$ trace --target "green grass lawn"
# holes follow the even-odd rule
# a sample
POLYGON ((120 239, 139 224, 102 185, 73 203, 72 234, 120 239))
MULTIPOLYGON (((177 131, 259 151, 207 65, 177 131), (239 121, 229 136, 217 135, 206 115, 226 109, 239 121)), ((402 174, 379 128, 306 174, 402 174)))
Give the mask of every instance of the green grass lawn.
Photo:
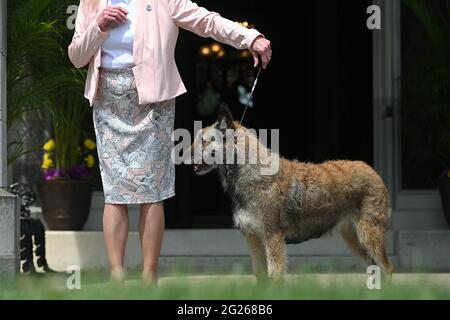
POLYGON ((304 299, 450 299, 450 274, 395 274, 391 283, 383 282, 380 290, 369 290, 366 285, 367 275, 363 274, 337 274, 329 273, 325 274, 309 273, 292 274, 287 277, 286 283, 281 285, 271 284, 256 285, 254 277, 244 274, 200 275, 165 275, 160 278, 158 288, 145 288, 141 286, 138 272, 128 272, 125 286, 119 288, 108 282, 107 272, 83 271, 81 278, 81 290, 69 290, 66 286, 67 274, 61 273, 48 276, 21 276, 13 283, 0 282, 0 299, 180 299, 184 300, 195 299, 304 299))

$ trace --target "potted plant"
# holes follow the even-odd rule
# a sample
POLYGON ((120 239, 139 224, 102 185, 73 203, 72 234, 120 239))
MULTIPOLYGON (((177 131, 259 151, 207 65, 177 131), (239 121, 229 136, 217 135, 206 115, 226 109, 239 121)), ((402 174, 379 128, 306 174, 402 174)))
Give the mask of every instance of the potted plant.
POLYGON ((37 183, 37 189, 40 199, 44 218, 50 230, 81 230, 86 221, 89 214, 94 182, 92 174, 95 163, 94 156, 96 145, 94 141, 90 139, 82 128, 87 115, 91 109, 81 93, 84 81, 85 73, 70 69, 66 69, 55 75, 51 80, 53 84, 48 101, 44 106, 50 115, 52 134, 52 138, 45 143, 42 158, 42 172, 41 179, 37 183))
POLYGON ((82 147, 76 146, 66 140, 59 140, 51 139, 46 142, 43 147, 44 151, 42 161, 42 181, 37 182, 37 189, 39 193, 41 201, 43 216, 48 226, 52 230, 81 230, 85 223, 89 214, 93 188, 93 182, 91 170, 95 164, 94 154, 96 146, 95 142, 88 138, 84 140, 82 147))
POLYGON ((445 169, 442 173, 438 179, 438 188, 440 193, 442 205, 445 217, 448 224, 450 225, 450 169, 445 169))

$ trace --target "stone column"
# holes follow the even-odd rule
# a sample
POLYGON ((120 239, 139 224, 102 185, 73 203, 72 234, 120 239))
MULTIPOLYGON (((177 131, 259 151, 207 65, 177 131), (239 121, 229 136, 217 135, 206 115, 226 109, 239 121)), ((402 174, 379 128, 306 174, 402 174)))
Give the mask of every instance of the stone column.
POLYGON ((20 270, 20 211, 20 198, 1 189, 0 190, 0 277, 13 278, 20 270))
POLYGON ((6 54, 7 50, 6 45, 7 34, 6 29, 7 25, 6 20, 6 11, 7 7, 6 0, 0 0, 0 276, 5 276, 9 279, 14 278, 20 267, 20 214, 19 216, 20 205, 19 198, 3 190, 7 185, 7 139, 6 135, 7 131, 6 124, 7 117, 6 82, 6 54))

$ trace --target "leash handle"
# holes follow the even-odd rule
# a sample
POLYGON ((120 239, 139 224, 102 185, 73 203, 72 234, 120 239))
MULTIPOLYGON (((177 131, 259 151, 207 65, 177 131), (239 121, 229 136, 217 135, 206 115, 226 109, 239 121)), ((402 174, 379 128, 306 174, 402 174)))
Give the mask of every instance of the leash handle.
POLYGON ((262 65, 260 65, 255 79, 249 96, 247 100, 247 104, 246 105, 240 121, 240 123, 241 125, 244 118, 250 102, 253 96, 256 86, 257 85, 261 70, 262 70, 262 65))

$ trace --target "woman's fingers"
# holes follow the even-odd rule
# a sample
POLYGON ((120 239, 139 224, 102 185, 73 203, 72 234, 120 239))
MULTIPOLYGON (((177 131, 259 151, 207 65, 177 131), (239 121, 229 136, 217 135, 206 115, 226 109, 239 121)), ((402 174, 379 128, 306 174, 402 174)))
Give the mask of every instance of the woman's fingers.
POLYGON ((254 67, 257 67, 259 64, 259 57, 257 53, 253 51, 250 52, 252 53, 254 60, 254 67))
POLYGON ((254 58, 255 62, 255 68, 258 64, 259 60, 261 60, 262 67, 265 69, 270 61, 272 56, 271 44, 270 41, 261 36, 256 38, 251 47, 252 54, 254 58))
POLYGON ((254 61, 255 61, 254 67, 258 66, 259 62, 261 62, 263 69, 267 69, 266 68, 271 59, 271 54, 268 53, 264 51, 260 51, 260 53, 253 52, 254 61))
POLYGON ((107 6, 102 12, 100 16, 97 19, 98 24, 101 30, 103 31, 107 31, 111 26, 115 26, 121 24, 125 21, 126 21, 128 12, 127 10, 119 6, 107 6))
POLYGON ((262 66, 265 70, 270 60, 270 58, 269 54, 267 50, 261 50, 260 55, 262 63, 262 66))
POLYGON ((266 69, 268 63, 270 59, 268 58, 267 54, 263 54, 261 60, 262 58, 262 63, 263 69, 266 69))
POLYGON ((265 69, 270 61, 271 59, 272 52, 271 48, 271 44, 269 40, 266 40, 265 46, 263 48, 263 54, 262 52, 263 60, 263 68, 265 69))
POLYGON ((107 13, 107 18, 110 21, 118 23, 123 23, 127 18, 126 13, 125 13, 119 9, 121 9, 120 7, 118 8, 111 8, 107 13))
POLYGON ((125 20, 126 20, 128 12, 127 10, 119 6, 113 6, 115 7, 111 7, 113 11, 114 12, 120 16, 125 20))
POLYGON ((126 15, 128 14, 128 11, 124 8, 120 6, 111 6, 109 7, 117 9, 126 15))
POLYGON ((112 15, 114 14, 108 14, 106 19, 108 23, 110 23, 114 25, 114 26, 117 25, 121 24, 123 22, 121 18, 117 18, 119 17, 112 15))

